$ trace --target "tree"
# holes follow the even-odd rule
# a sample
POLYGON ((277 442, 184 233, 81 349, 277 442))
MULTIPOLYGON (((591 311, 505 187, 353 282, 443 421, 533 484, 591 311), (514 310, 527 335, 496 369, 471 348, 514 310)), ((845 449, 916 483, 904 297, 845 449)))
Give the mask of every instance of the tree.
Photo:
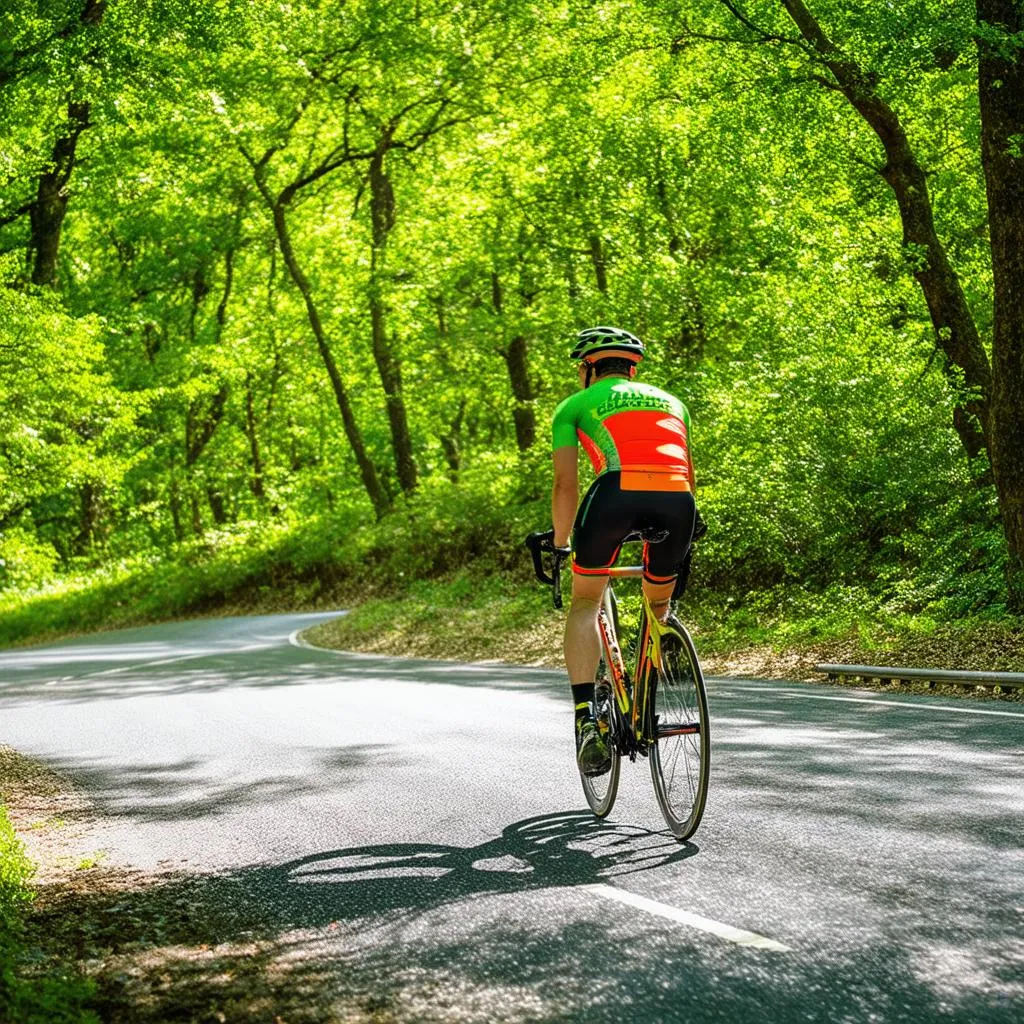
MULTIPOLYGON (((1020 456, 1024 422, 1020 399, 1024 391, 1024 364, 1021 357, 1021 338, 1024 331, 1024 300, 1016 297, 1020 255, 1015 243, 1024 231, 1024 208, 1021 204, 1019 145, 1014 141, 1022 122, 1024 79, 1012 27, 1020 24, 1020 10, 1011 0, 978 2, 979 94, 983 111, 981 159, 987 181, 995 294, 992 364, 989 360, 959 277, 938 232, 926 172, 902 118, 884 94, 885 78, 836 42, 803 0, 778 0, 799 34, 790 36, 767 9, 765 23, 732 0, 718 0, 740 25, 743 35, 731 39, 793 49, 802 55, 811 79, 824 89, 838 91, 875 135, 885 159, 879 163, 860 157, 887 182, 897 203, 903 230, 903 243, 929 311, 937 343, 957 384, 961 381, 967 397, 955 416, 955 426, 969 455, 987 451, 1000 504, 1009 556, 1007 576, 1009 606, 1024 613, 1024 476, 1020 456)), ((685 30, 681 37, 722 40, 722 36, 685 30)))
POLYGON ((978 0, 976 7, 978 23, 976 34, 979 59, 978 81, 982 128, 981 151, 987 190, 993 283, 992 384, 990 395, 989 448, 1009 553, 1007 573, 1011 607, 1024 614, 1024 367, 1024 48, 1024 16, 1020 3, 1009 0, 978 0))

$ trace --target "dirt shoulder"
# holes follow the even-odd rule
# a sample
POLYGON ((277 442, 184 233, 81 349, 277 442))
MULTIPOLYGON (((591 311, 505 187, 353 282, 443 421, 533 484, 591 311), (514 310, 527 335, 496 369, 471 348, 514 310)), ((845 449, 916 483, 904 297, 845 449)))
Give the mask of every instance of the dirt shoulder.
POLYGON ((241 1024, 257 1020, 275 1024, 387 1024, 396 1018, 374 997, 340 993, 323 984, 332 967, 303 930, 280 930, 251 899, 232 898, 231 881, 215 875, 188 873, 171 863, 146 873, 118 860, 117 851, 99 847, 104 814, 73 781, 5 746, 0 746, 0 793, 15 829, 38 869, 32 883, 36 893, 27 921, 25 973, 30 980, 76 976, 94 988, 85 1006, 107 1024, 165 1024, 170 1021, 204 1024, 241 1024))
MULTIPOLYGON (((546 615, 540 620, 512 623, 485 609, 426 609, 412 602, 395 601, 385 604, 377 602, 367 615, 360 610, 303 631, 303 639, 315 646, 332 649, 472 662, 498 661, 511 664, 562 669, 561 649, 565 615, 546 615)), ((926 633, 907 633, 875 637, 868 643, 860 634, 780 649, 765 645, 749 645, 723 651, 706 648, 700 630, 693 632, 705 675, 820 683, 828 681, 814 666, 825 663, 995 671, 1024 671, 1024 629, 1013 629, 1001 624, 946 624, 926 633)), ((962 699, 1024 702, 1024 692, 995 694, 989 689, 917 684, 883 684, 858 680, 833 685, 906 693, 930 694, 962 699)))

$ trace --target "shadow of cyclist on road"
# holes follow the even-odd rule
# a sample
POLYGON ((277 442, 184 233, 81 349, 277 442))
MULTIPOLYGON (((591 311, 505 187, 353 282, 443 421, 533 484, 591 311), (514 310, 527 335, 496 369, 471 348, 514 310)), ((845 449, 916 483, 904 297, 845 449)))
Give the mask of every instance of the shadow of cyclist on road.
POLYGON ((265 893, 269 888, 293 924, 314 925, 324 922, 318 918, 341 919, 376 915, 387 911, 427 909, 469 896, 593 884, 675 863, 699 852, 694 843, 680 844, 663 832, 654 833, 637 827, 603 822, 582 811, 532 817, 506 827, 500 836, 472 847, 424 843, 395 843, 346 848, 318 853, 260 871, 265 893))

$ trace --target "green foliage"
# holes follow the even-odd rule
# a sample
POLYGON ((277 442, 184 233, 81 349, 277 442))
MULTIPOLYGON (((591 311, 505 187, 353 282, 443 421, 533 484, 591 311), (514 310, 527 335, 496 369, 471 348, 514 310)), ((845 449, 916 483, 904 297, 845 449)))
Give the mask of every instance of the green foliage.
POLYGON ((52 577, 58 561, 58 555, 52 544, 40 539, 34 532, 21 528, 15 528, 5 532, 0 538, 0 589, 7 587, 27 589, 45 582, 52 577))
POLYGON ((23 917, 34 895, 29 887, 34 869, 12 827, 5 806, 0 801, 0 1020, 29 1024, 98 1024, 98 1018, 85 1007, 92 993, 92 987, 73 976, 53 975, 43 978, 26 979, 23 970, 25 932, 23 917))
MULTIPOLYGON (((936 354, 934 331, 915 276, 928 254, 903 240, 877 139, 797 44, 756 45, 757 29, 789 39, 795 29, 781 5, 746 3, 747 27, 715 0, 679 7, 654 0, 532 5, 403 3, 109 5, 33 5, 18 1, 3 17, 0 225, 0 411, 0 587, 4 638, 191 612, 228 604, 316 601, 338 588, 443 576, 473 562, 485 571, 519 571, 521 535, 547 523, 547 420, 575 383, 562 358, 574 329, 595 322, 623 323, 651 341, 645 378, 677 391, 691 407, 700 504, 712 527, 696 571, 701 587, 758 615, 766 595, 800 586, 824 609, 849 590, 873 607, 944 616, 1003 613, 1004 547, 984 466, 968 464, 951 425, 965 391, 936 354), (91 105, 67 182, 57 287, 44 293, 25 284, 32 197, 69 131, 68 98, 91 105), (391 509, 378 522, 352 448, 353 422, 391 509), (403 493, 395 437, 400 401, 419 484, 403 493), (289 271, 274 217, 280 199, 299 276, 289 271), (342 423, 337 387, 347 392, 352 423, 342 423), (324 348, 338 367, 330 381, 324 348)), ((927 173, 937 224, 983 336, 993 320, 971 11, 941 0, 859 9, 822 0, 814 10, 896 107, 927 173)))
POLYGON ((13 960, 11 954, 21 933, 21 913, 31 899, 31 892, 27 885, 34 871, 9 820, 5 806, 0 802, 0 950, 4 955, 0 956, 0 965, 4 969, 3 979, 6 986, 10 987, 12 975, 8 973, 13 960))
POLYGON ((5 807, 0 802, 0 1019, 11 1020, 18 986, 15 970, 22 932, 21 916, 23 907, 32 896, 26 884, 31 876, 31 867, 8 819, 5 807))

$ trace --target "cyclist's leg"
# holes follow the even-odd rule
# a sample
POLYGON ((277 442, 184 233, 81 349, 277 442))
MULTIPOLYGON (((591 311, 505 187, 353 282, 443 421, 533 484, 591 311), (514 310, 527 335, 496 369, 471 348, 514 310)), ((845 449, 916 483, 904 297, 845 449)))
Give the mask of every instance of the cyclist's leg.
POLYGON ((615 562, 622 539, 630 531, 629 521, 623 519, 618 481, 619 473, 614 471, 598 476, 580 504, 573 530, 573 575, 572 602, 566 625, 564 650, 566 663, 571 685, 593 683, 600 657, 600 640, 598 628, 598 613, 608 577, 608 569, 615 562))
POLYGON ((607 581, 607 575, 574 573, 572 602, 566 624, 564 645, 566 666, 568 671, 575 711, 574 722, 577 761, 580 771, 586 776, 604 775, 611 767, 611 752, 607 738, 602 732, 597 721, 595 683, 601 652, 601 646, 598 623, 598 613, 607 581))
POLYGON ((665 580, 654 581, 645 574, 642 583, 643 592, 649 603, 653 614, 660 622, 664 622, 667 618, 676 581, 676 575, 672 575, 665 580))
POLYGON ((580 505, 573 533, 573 587, 571 607, 566 624, 564 651, 576 711, 575 726, 578 764, 583 775, 598 775, 608 771, 611 765, 611 753, 606 739, 600 732, 595 714, 595 680, 601 653, 598 616, 608 577, 608 569, 615 561, 621 541, 630 528, 617 525, 618 472, 612 472, 598 477, 580 505))
POLYGON ((565 662, 571 684, 593 683, 601 654, 600 638, 598 626, 598 613, 608 578, 606 574, 590 574, 574 571, 573 578, 571 607, 567 618, 564 641, 565 662))
POLYGON ((643 591, 649 602, 653 613, 661 622, 666 620, 680 567, 684 564, 689 550, 694 526, 695 508, 692 492, 671 492, 650 494, 651 511, 647 517, 646 525, 668 530, 668 537, 656 544, 644 544, 644 562, 643 591))

